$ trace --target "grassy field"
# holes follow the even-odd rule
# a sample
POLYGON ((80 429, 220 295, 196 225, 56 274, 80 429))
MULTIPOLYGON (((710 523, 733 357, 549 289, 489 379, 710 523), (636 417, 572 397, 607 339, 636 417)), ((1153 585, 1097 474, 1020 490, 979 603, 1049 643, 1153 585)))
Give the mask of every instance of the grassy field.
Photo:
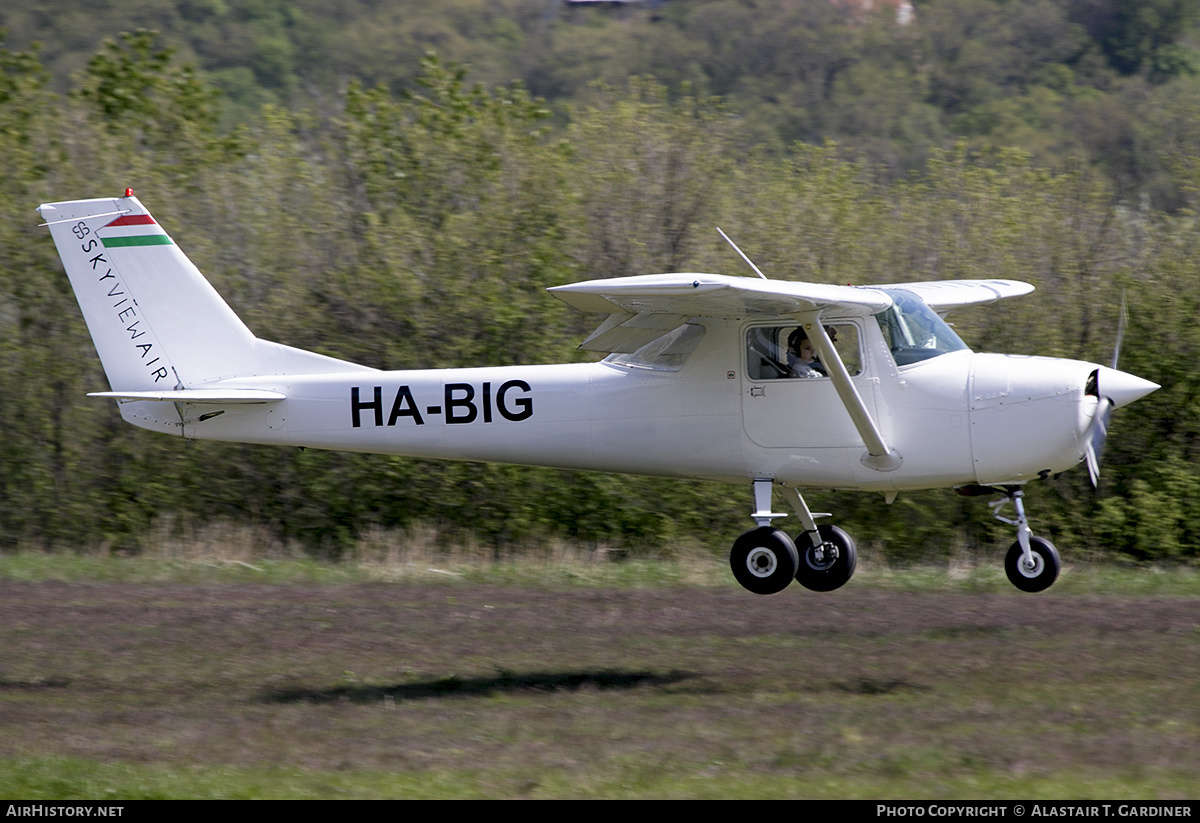
POLYGON ((327 566, 301 561, 94 558, 24 555, 0 558, 0 795, 6 798, 503 797, 1115 798, 1195 798, 1200 781, 1200 575, 1194 570, 1068 569, 1052 591, 1021 595, 994 568, 891 571, 866 564, 844 590, 819 596, 796 587, 773 597, 755 597, 732 585, 721 560, 593 564, 561 557, 526 563, 381 562, 327 566))

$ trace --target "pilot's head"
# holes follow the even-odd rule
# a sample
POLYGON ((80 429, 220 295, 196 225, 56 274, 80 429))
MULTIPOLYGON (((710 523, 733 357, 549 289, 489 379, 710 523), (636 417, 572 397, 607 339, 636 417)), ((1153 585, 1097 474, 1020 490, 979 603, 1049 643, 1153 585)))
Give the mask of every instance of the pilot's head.
POLYGON ((787 341, 788 350, 797 351, 802 341, 808 341, 807 335, 802 327, 796 327, 790 334, 787 341))
MULTIPOLYGON (((797 327, 790 334, 788 338, 788 349, 806 361, 810 362, 817 359, 816 350, 803 327, 797 327)), ((836 329, 831 326, 824 326, 831 342, 836 343, 836 329)))
POLYGON ((788 350, 803 361, 810 363, 816 359, 816 354, 815 349, 803 328, 798 327, 790 333, 788 340, 788 350))

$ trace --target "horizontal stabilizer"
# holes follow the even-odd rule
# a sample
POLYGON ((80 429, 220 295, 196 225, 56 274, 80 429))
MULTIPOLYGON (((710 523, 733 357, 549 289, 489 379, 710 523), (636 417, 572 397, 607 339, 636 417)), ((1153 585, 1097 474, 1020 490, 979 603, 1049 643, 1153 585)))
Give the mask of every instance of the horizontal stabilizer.
POLYGON ((100 392, 88 393, 89 397, 104 397, 113 398, 120 402, 147 401, 224 405, 235 404, 259 404, 279 402, 286 399, 286 395, 279 392, 259 389, 185 389, 185 390, 129 392, 100 392))

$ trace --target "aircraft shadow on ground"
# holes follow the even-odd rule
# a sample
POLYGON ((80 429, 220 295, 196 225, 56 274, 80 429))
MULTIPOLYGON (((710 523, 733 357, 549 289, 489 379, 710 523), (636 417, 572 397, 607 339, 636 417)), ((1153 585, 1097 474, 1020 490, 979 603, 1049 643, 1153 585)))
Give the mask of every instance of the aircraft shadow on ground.
POLYGON ((0 679, 0 691, 37 691, 56 688, 64 688, 71 685, 71 679, 63 676, 53 676, 31 680, 18 680, 0 679))
POLYGON ((516 673, 502 671, 491 677, 460 678, 454 676, 432 680, 386 686, 375 686, 363 684, 345 684, 325 689, 297 687, 273 688, 262 695, 263 703, 293 703, 298 702, 327 703, 345 701, 355 703, 367 703, 391 699, 398 702, 448 697, 484 697, 500 693, 577 691, 587 689, 609 691, 672 685, 699 675, 675 670, 666 674, 609 670, 576 672, 538 672, 516 673))

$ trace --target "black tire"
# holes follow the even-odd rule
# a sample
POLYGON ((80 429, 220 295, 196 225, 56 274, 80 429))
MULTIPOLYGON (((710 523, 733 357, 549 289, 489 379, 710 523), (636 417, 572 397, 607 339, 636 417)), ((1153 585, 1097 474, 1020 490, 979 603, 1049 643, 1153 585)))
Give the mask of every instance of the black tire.
POLYGON ((778 593, 788 586, 794 578, 799 561, 795 544, 786 533, 768 526, 762 526, 744 533, 735 541, 730 554, 730 564, 735 579, 747 590, 756 594, 765 595, 778 593))
POLYGON ((1026 592, 1039 592, 1049 588, 1056 580, 1062 567, 1059 555, 1053 544, 1042 538, 1030 537, 1030 548, 1035 561, 1034 568, 1027 568, 1023 562, 1023 552, 1020 543, 1014 543, 1008 552, 1005 561, 1005 570, 1009 580, 1017 588, 1026 592))
POLYGON ((802 586, 813 591, 824 592, 832 591, 844 585, 852 576, 856 567, 856 548, 853 539, 840 528, 830 525, 820 525, 818 529, 822 543, 814 546, 809 533, 801 533, 795 541, 800 556, 796 577, 802 586))

